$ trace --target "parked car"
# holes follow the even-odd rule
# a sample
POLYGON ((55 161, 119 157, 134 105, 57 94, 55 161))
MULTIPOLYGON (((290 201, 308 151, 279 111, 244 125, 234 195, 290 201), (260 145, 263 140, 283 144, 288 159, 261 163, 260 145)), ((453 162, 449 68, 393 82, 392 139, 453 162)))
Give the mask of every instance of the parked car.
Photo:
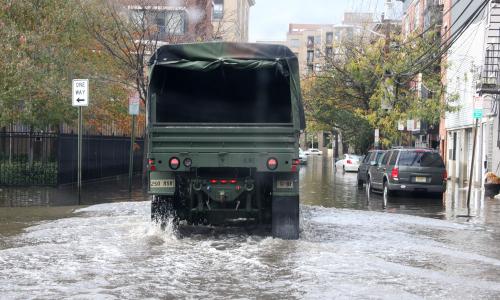
POLYGON ((444 163, 440 155, 437 151, 429 149, 415 149, 396 149, 388 151, 375 162, 372 162, 368 173, 367 182, 367 192, 371 192, 373 189, 383 191, 384 202, 388 201, 394 192, 422 192, 442 195, 446 190, 446 186, 447 174, 444 163))
POLYGON ((368 172, 372 162, 377 162, 382 155, 387 151, 385 150, 370 150, 364 158, 359 166, 359 168, 357 176, 357 182, 359 187, 362 187, 363 184, 367 182, 367 178, 368 172))
POLYGON ((321 155, 323 154, 321 150, 314 148, 310 148, 304 152, 306 153, 304 154, 309 155, 321 155))
POLYGON ((345 172, 358 172, 359 167, 361 162, 363 159, 363 157, 359 155, 347 154, 345 154, 343 159, 339 160, 335 163, 335 168, 337 169, 341 169, 345 172))
POLYGON ((299 154, 300 164, 307 164, 308 157, 305 153, 305 151, 303 151, 300 147, 299 150, 299 154))

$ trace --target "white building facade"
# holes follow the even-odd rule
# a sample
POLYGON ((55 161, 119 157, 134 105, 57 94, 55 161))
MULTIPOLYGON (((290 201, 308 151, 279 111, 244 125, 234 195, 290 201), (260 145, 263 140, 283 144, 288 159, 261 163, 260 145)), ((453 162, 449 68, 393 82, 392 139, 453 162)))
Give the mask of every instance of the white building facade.
POLYGON ((482 110, 483 116, 478 119, 476 149, 474 158, 473 181, 474 186, 481 186, 484 181, 484 174, 490 170, 498 174, 500 163, 500 150, 497 145, 498 141, 498 105, 494 95, 487 93, 481 87, 481 83, 484 79, 486 69, 490 68, 491 56, 498 53, 491 53, 491 48, 496 44, 500 43, 500 24, 494 15, 500 15, 500 6, 492 1, 467 28, 450 49, 447 58, 446 82, 447 90, 447 97, 455 99, 456 112, 446 113, 445 123, 447 138, 447 162, 448 176, 455 182, 462 185, 468 182, 471 170, 475 127, 474 110, 482 110))

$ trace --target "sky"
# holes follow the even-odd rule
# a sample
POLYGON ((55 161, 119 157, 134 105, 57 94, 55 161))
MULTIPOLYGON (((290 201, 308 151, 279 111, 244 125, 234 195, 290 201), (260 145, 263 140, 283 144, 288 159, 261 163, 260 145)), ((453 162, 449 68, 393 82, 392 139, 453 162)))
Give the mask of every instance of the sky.
POLYGON ((384 0, 256 0, 256 4, 250 9, 250 19, 249 38, 250 42, 260 41, 281 40, 285 40, 289 23, 316 23, 339 24, 342 22, 344 11, 367 12, 377 12, 376 16, 379 18, 384 8, 384 0))

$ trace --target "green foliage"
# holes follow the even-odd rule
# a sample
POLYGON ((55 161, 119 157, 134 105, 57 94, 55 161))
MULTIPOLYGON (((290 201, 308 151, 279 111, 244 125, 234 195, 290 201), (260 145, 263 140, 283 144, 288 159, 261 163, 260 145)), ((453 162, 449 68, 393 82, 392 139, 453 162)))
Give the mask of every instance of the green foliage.
POLYGON ((76 117, 76 110, 71 107, 71 79, 76 78, 91 78, 91 102, 95 105, 108 102, 115 86, 112 79, 120 77, 121 71, 112 64, 112 60, 107 55, 100 53, 97 43, 87 31, 83 23, 84 12, 80 9, 77 0, 46 0, 42 1, 16 0, 0 6, 0 37, 3 41, 0 45, 0 112, 0 128, 16 122, 31 126, 32 130, 43 129, 63 123, 72 123, 76 117))
POLYGON ((57 178, 58 170, 56 162, 35 162, 30 166, 27 161, 18 161, 10 163, 5 160, 0 161, 0 185, 15 185, 19 186, 38 185, 57 185, 57 178))
POLYGON ((440 41, 433 32, 420 36, 412 36, 404 40, 398 35, 393 35, 390 41, 391 47, 387 47, 385 39, 373 40, 361 39, 344 42, 336 48, 337 55, 332 58, 325 58, 328 68, 316 76, 303 80, 305 105, 309 123, 315 128, 326 128, 339 130, 350 144, 364 152, 373 140, 373 129, 380 128, 382 145, 388 146, 398 139, 397 123, 401 120, 418 119, 429 124, 438 124, 441 116, 446 112, 454 109, 452 103, 457 98, 452 95, 444 97, 445 88, 441 82, 440 62, 437 60, 424 70, 419 70, 415 62, 423 55, 432 55, 429 51, 440 41), (421 73, 421 85, 429 92, 426 98, 419 97, 416 90, 418 73, 421 73))

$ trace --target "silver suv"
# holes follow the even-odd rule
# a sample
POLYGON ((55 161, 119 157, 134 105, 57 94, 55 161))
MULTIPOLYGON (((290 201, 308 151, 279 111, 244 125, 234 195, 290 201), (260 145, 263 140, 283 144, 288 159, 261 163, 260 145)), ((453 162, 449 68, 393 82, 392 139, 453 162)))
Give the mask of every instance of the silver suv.
POLYGON ((447 172, 443 161, 440 155, 437 151, 429 149, 394 149, 387 152, 376 161, 372 162, 367 175, 367 191, 370 192, 374 189, 383 191, 384 196, 384 200, 388 199, 395 191, 407 192, 421 192, 437 194, 443 194, 446 190, 447 172))

